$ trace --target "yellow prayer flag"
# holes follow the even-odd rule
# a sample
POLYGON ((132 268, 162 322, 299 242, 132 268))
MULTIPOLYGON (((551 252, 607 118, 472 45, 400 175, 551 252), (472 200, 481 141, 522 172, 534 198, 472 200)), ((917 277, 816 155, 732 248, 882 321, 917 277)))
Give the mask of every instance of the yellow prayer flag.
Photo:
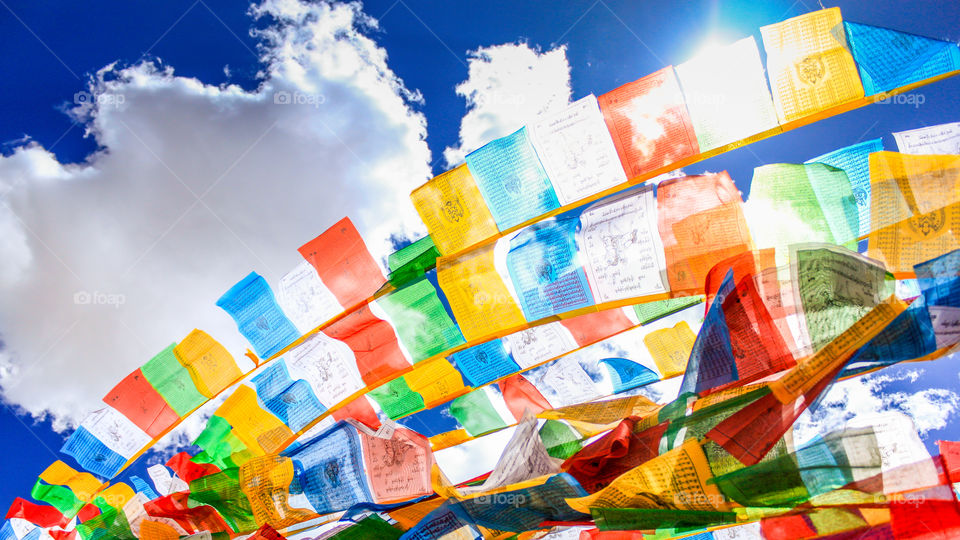
POLYGON ((590 513, 590 508, 632 508, 693 510, 708 511, 725 510, 731 507, 716 485, 706 482, 713 477, 704 453, 697 440, 691 439, 680 446, 648 461, 616 478, 613 482, 598 492, 585 497, 566 499, 568 505, 579 512, 590 513))
POLYGON ((423 362, 415 366, 412 372, 405 374, 404 378, 409 388, 422 396, 425 406, 429 408, 445 402, 462 393, 466 389, 459 371, 449 362, 443 359, 439 359, 435 361, 423 362))
POLYGON ((40 474, 39 478, 48 484, 65 486, 69 488, 79 500, 90 502, 93 498, 93 496, 103 485, 96 477, 87 472, 80 472, 74 469, 64 462, 57 460, 49 466, 40 474))
POLYGON ((839 8, 830 8, 809 13, 760 28, 767 57, 767 67, 775 105, 779 119, 782 124, 812 115, 829 108, 863 97, 864 91, 854 59, 849 50, 839 8))
POLYGON ((224 402, 214 413, 225 419, 231 426, 235 435, 253 452, 257 455, 263 455, 279 451, 285 442, 289 440, 293 435, 292 431, 277 418, 259 406, 255 390, 248 386, 242 384, 224 402))
POLYGON ((514 328, 525 324, 526 320, 514 298, 509 293, 506 285, 495 267, 495 246, 489 245, 452 260, 441 260, 438 264, 438 282, 446 296, 464 337, 467 341, 491 335, 508 328, 514 328))
POLYGON ((686 321, 681 321, 672 327, 656 330, 644 336, 644 342, 663 378, 668 378, 683 374, 694 344, 696 337, 686 321))
POLYGON ((120 482, 110 486, 96 496, 101 497, 112 507, 122 510, 127 503, 136 496, 135 491, 128 485, 122 482, 120 482))
POLYGON ((204 331, 195 329, 174 347, 174 353, 177 359, 189 372, 199 392, 210 399, 241 377, 242 373, 229 352, 223 346, 204 331))
POLYGON ((416 209, 425 224, 438 250, 443 254, 448 255, 459 251, 498 233, 495 222, 467 166, 463 164, 434 178, 411 193, 411 198, 416 209))
POLYGON ((869 155, 871 190, 871 232, 868 237, 868 255, 885 263, 887 269, 899 277, 910 277, 914 265, 937 257, 960 247, 957 235, 960 230, 960 155, 911 155, 892 152, 877 152, 869 155))
POLYGON ((294 462, 287 456, 269 455, 253 459, 242 465, 239 471, 239 486, 250 502, 253 515, 258 525, 268 524, 275 529, 282 529, 298 523, 319 517, 316 513, 303 509, 291 507, 288 502, 290 494, 290 485, 294 478, 294 462))

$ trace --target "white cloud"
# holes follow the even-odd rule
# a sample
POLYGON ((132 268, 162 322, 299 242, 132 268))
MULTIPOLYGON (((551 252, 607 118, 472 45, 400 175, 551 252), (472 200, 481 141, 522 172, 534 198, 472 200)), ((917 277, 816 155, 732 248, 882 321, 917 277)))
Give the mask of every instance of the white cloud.
POLYGON ((26 143, 0 161, 0 333, 7 346, 0 354, 0 382, 5 400, 34 415, 51 414, 58 429, 77 421, 121 378, 195 327, 207 330, 239 357, 247 346, 228 316, 215 306, 216 298, 252 269, 274 283, 301 258, 295 249, 347 214, 353 219, 376 254, 386 254, 390 232, 411 233, 420 225, 407 194, 429 177, 425 119, 409 107, 417 98, 388 67, 386 53, 363 33, 372 22, 355 5, 304 4, 294 0, 268 0, 251 12, 278 22, 262 32, 262 84, 252 93, 232 85, 212 86, 151 64, 103 68, 87 90, 93 100, 70 110, 102 148, 83 164, 63 166, 39 144, 26 143), (73 295, 91 293, 92 302, 77 305, 73 295))
POLYGON ((830 388, 814 412, 805 412, 795 425, 795 433, 799 442, 808 440, 815 435, 843 428, 846 424, 887 412, 903 413, 912 419, 920 435, 946 427, 948 420, 960 410, 960 396, 955 391, 943 388, 927 388, 916 392, 890 391, 887 387, 893 383, 916 382, 923 371, 913 370, 897 374, 878 373, 837 382, 830 388))
POLYGON ((452 167, 463 161, 465 155, 492 140, 509 134, 523 126, 537 114, 568 104, 571 97, 570 70, 564 45, 543 53, 524 43, 495 45, 470 51, 468 61, 468 78, 456 87, 456 93, 466 98, 468 111, 460 123, 459 146, 446 148, 444 154, 447 164, 452 167))

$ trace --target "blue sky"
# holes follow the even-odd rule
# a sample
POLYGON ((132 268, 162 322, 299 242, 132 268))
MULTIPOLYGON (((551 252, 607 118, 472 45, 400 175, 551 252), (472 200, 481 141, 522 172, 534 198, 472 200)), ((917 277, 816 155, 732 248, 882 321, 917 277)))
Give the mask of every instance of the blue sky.
MULTIPOLYGON (((446 167, 443 150, 457 145, 467 103, 454 89, 469 78, 470 50, 518 41, 545 52, 564 45, 572 97, 604 92, 668 65, 685 61, 711 39, 723 42, 758 33, 760 27, 819 7, 810 0, 771 2, 646 2, 603 0, 576 2, 464 2, 376 0, 363 3, 363 12, 377 22, 363 31, 386 56, 385 66, 422 99, 408 105, 410 114, 422 114, 429 157, 413 167, 423 178, 382 178, 383 185, 397 184, 400 195, 446 167)), ((267 77, 260 53, 262 41, 250 29, 269 29, 277 21, 271 14, 254 21, 243 2, 174 0, 156 4, 103 2, 75 3, 0 2, 0 81, 0 150, 8 158, 31 140, 51 153, 60 164, 82 163, 106 141, 117 141, 105 149, 119 159, 134 142, 105 117, 98 140, 65 113, 98 70, 116 61, 119 70, 150 59, 173 69, 176 77, 194 78, 213 87, 229 84, 254 93, 267 77)), ((924 98, 922 106, 880 103, 714 158, 687 171, 728 170, 746 195, 753 168, 764 163, 798 162, 862 140, 883 136, 888 149, 895 148, 890 132, 960 120, 959 80, 953 79, 917 90, 924 98)), ((105 365, 91 386, 107 388, 199 322, 162 322, 155 334, 135 326, 155 313, 160 322, 176 317, 156 305, 157 297, 142 300, 129 282, 111 281, 110 273, 84 267, 82 253, 62 256, 76 278, 102 290, 127 292, 131 304, 116 311, 140 338, 132 339, 123 331, 95 355, 81 343, 70 351, 72 330, 55 328, 37 338, 41 357, 49 350, 58 363, 47 368, 52 377, 58 366, 105 365)), ((7 406, 0 415, 0 430, 6 441, 0 504, 27 494, 38 473, 55 458, 48 449, 58 450, 64 439, 52 430, 51 419, 37 423, 28 416, 15 416, 7 406)), ((166 233, 157 237, 158 249, 126 263, 150 275, 161 294, 182 288, 212 305, 217 296, 253 267, 274 282, 284 268, 269 269, 272 253, 253 241, 246 247, 248 223, 225 220, 230 231, 211 229, 210 238, 237 236, 244 239, 222 246, 223 251, 251 252, 191 288, 176 280, 164 281, 161 263, 151 260, 158 251, 173 257, 177 250, 165 246, 166 233)), ((824 4, 841 6, 845 19, 956 41, 960 40, 960 3, 863 1, 824 4)), ((380 115, 407 126, 397 133, 417 136, 417 120, 396 117, 399 106, 354 105, 349 86, 332 93, 321 123, 341 142, 363 139, 377 124, 363 121, 380 115), (359 112, 339 119, 331 109, 359 112)), ((55 377, 48 387, 33 381, 34 392, 5 393, 5 401, 31 411, 54 410, 54 421, 70 408, 89 410, 98 398, 55 377), (45 392, 65 396, 55 407, 36 397, 45 392)), ((246 148, 275 131, 272 126, 238 141, 214 142, 194 159, 177 162, 175 152, 156 151, 185 182, 193 186, 189 171, 225 156, 228 167, 213 168, 209 175, 223 174, 227 187, 246 148)), ((891 381, 877 386, 887 392, 911 395, 932 387, 960 391, 954 360, 890 369, 891 381)), ((286 236, 270 239, 295 256, 294 249, 324 228, 323 220, 352 210, 331 203, 322 217, 293 219, 267 205, 258 208, 271 222, 282 221, 286 236)), ((56 230, 74 225, 54 208, 26 220, 37 233, 26 241, 35 251, 32 271, 43 274, 44 243, 57 252, 56 230)), ((413 141, 385 151, 360 146, 354 155, 362 163, 332 167, 346 177, 407 152, 422 160, 424 153, 413 141)), ((21 299, 0 305, 0 335, 26 340, 1 322, 17 316, 31 326, 46 327, 47 307, 30 307, 21 299)), ((131 97, 156 96, 149 104, 160 114, 192 91, 144 86, 131 91, 131 97)), ((311 189, 355 189, 343 179, 311 179, 311 189)), ((151 140, 137 127, 155 117, 122 116, 120 122, 140 138, 151 140)), ((156 136, 189 138, 190 124, 173 125, 156 136)), ((23 169, 0 167, 0 189, 24 179, 7 176, 23 169)), ((350 201, 356 206, 374 198, 369 185, 362 185, 350 201)), ((209 205, 228 214, 240 204, 213 190, 222 206, 209 205)), ((138 167, 141 152, 126 165, 130 178, 153 174, 138 167)), ((930 429, 925 440, 960 437, 958 431, 930 429)), ((110 251, 109 235, 102 244, 90 236, 92 255, 110 251)), ((291 191, 303 186, 280 177, 269 180, 291 191)), ((181 224, 187 235, 195 217, 188 209, 181 224)), ((104 326, 120 324, 100 311, 89 315, 104 318, 104 326)), ((131 226, 118 218, 103 227, 120 228, 131 226)), ((24 352, 16 361, 26 367, 34 357, 24 352)), ((23 341, 6 339, 8 352, 23 341)), ((385 87, 376 87, 365 99, 374 99, 385 87)), ((36 200, 28 197, 17 202, 28 207, 36 200)), ((99 168, 115 170, 121 166, 114 163, 99 168)), ((73 278, 53 275, 47 278, 61 281, 73 278)))

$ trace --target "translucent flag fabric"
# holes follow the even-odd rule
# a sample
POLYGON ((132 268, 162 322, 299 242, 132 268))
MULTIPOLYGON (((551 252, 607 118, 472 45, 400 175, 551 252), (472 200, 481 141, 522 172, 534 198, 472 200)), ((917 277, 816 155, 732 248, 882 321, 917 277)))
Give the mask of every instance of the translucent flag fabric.
POLYGON ((142 375, 178 416, 183 416, 195 409, 205 401, 207 396, 202 394, 194 383, 190 371, 182 364, 178 360, 174 351, 176 344, 172 344, 155 356, 140 368, 142 375))
POLYGON ((960 156, 917 156, 886 152, 879 152, 870 155, 871 195, 871 232, 868 238, 868 254, 884 263, 890 271, 896 274, 909 273, 915 264, 931 259, 960 247, 956 238, 957 220, 960 215, 960 184, 960 156))
POLYGON ((673 66, 669 66, 654 73, 622 86, 598 97, 600 107, 627 176, 631 178, 662 169, 666 166, 697 154, 699 150, 696 137, 673 66))
POLYGON ((499 229, 506 230, 532 218, 559 207, 557 196, 530 140, 527 129, 524 127, 510 135, 494 140, 467 155, 466 163, 499 229))
POLYGON ((510 242, 510 250, 507 256, 507 264, 512 282, 516 288, 525 317, 529 320, 536 320, 560 313, 592 305, 594 301, 584 270, 579 261, 573 232, 578 223, 577 219, 556 219, 536 224, 517 233, 510 242))
POLYGON ((844 21, 844 27, 867 96, 885 92, 947 72, 960 70, 960 47, 955 43, 864 24, 844 21))
POLYGON ((756 42, 752 36, 724 46, 712 47, 689 60, 676 66, 676 72, 701 152, 705 152, 766 131, 779 126, 756 42))
POLYGON ((772 222, 766 214, 762 222, 751 223, 751 230, 758 245, 785 251, 789 245, 801 242, 827 242, 842 245, 856 241, 860 228, 857 204, 848 175, 842 170, 817 163, 805 165, 775 164, 762 166, 755 169, 751 185, 750 202, 769 208, 772 214, 793 217, 772 222))
POLYGON ((830 8, 812 12, 760 28, 767 59, 766 65, 773 94, 774 103, 781 123, 788 123, 865 96, 864 91, 854 59, 849 50, 839 8, 830 8))
POLYGON ((689 176, 667 180, 657 186, 658 226, 665 252, 667 276, 672 292, 691 290, 697 293, 702 292, 707 272, 716 262, 751 248, 752 242, 743 211, 740 194, 729 175, 725 173, 689 176))
MULTIPOLYGON (((823 163, 842 170, 846 173, 857 208, 858 220, 858 236, 864 235, 871 230, 870 217, 870 205, 871 197, 870 184, 869 153, 884 151, 882 139, 877 138, 839 149, 809 160, 806 163, 823 163)), ((751 191, 751 199, 753 195, 751 191)))

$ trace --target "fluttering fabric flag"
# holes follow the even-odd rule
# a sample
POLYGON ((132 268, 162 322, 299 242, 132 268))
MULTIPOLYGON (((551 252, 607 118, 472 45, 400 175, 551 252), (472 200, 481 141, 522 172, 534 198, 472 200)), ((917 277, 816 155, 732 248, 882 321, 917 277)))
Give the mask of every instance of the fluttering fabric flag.
POLYGON ((960 154, 960 122, 954 122, 893 133, 899 152, 907 154, 960 154))
POLYGON ((878 152, 870 155, 871 198, 871 231, 868 241, 868 256, 881 260, 894 275, 911 273, 913 265, 931 259, 960 247, 955 232, 960 209, 960 156, 939 156, 909 155, 890 152, 878 152))
POLYGON ((111 478, 117 474, 127 461, 144 448, 150 441, 150 436, 117 411, 109 407, 105 407, 88 415, 61 448, 61 452, 70 455, 86 470, 96 475, 106 478, 111 478))
POLYGON ((185 416, 204 402, 207 398, 198 389, 189 370, 179 362, 174 351, 176 344, 171 344, 141 367, 140 371, 149 384, 160 394, 169 406, 179 416, 185 416))
POLYGON ((669 66, 656 72, 624 85, 597 98, 624 169, 630 178, 664 169, 669 165, 700 153, 696 137, 673 66, 669 66))
POLYGON ((166 402, 160 393, 159 394, 144 376, 142 370, 138 369, 125 378, 102 399, 105 403, 124 415, 152 438, 157 438, 165 431, 179 421, 180 417, 166 402))
POLYGON ((254 272, 252 272, 232 287, 217 300, 217 304, 234 319, 241 333, 251 344, 259 357, 268 358, 298 338, 300 334, 277 304, 273 293, 265 279, 254 272))
POLYGON ((671 291, 693 291, 696 295, 702 291, 707 273, 716 262, 750 249, 752 242, 743 211, 741 196, 729 175, 725 172, 698 176, 689 176, 667 180, 657 186, 658 224, 666 258, 666 271, 671 291))
POLYGON ((960 46, 956 43, 859 23, 844 21, 844 29, 866 93, 870 95, 886 92, 944 73, 960 70, 960 46))
POLYGON ((539 116, 529 128, 532 143, 555 192, 560 205, 565 206, 591 195, 602 192, 625 182, 627 178, 617 156, 617 152, 605 123, 596 97, 591 94, 580 99, 561 110, 551 111, 539 116))
POLYGON ((849 50, 839 8, 830 8, 812 12, 777 23, 760 28, 766 55, 766 65, 774 102, 781 125, 804 118, 864 96, 864 91, 854 59, 849 50))
POLYGON ((499 229, 505 230, 559 207, 557 196, 530 140, 528 130, 524 127, 509 135, 490 142, 466 156, 466 163, 499 229))
POLYGON ((176 358, 188 371, 198 391, 207 398, 213 397, 232 384, 241 377, 242 373, 232 356, 223 346, 202 330, 195 329, 173 348, 173 352, 176 358))
POLYGON ((858 220, 858 236, 863 236, 871 230, 870 217, 870 186, 869 153, 884 151, 882 139, 878 138, 839 149, 809 160, 806 163, 823 163, 842 170, 846 173, 857 206, 858 220))
POLYGON ((789 245, 804 242, 825 242, 854 247, 860 230, 858 206, 846 171, 818 163, 804 165, 782 164, 765 165, 755 169, 750 191, 750 205, 758 205, 770 211, 757 216, 761 220, 751 223, 750 229, 757 244, 764 247, 775 247, 778 251, 787 252, 789 245), (779 219, 771 220, 772 215, 777 215, 779 219))
POLYGON ((712 47, 689 60, 676 66, 676 71, 701 153, 768 131, 779 126, 756 42, 752 36, 724 46, 712 47))
POLYGON ((368 251, 364 242, 356 228, 348 218, 344 218, 317 237, 298 249, 301 254, 315 269, 322 282, 336 298, 340 305, 349 308, 369 298, 385 281, 382 271, 368 251))
POLYGON ((441 254, 448 255, 462 250, 492 236, 498 232, 497 224, 486 204, 474 178, 466 164, 463 164, 434 178, 411 193, 411 198, 415 207, 441 254))

